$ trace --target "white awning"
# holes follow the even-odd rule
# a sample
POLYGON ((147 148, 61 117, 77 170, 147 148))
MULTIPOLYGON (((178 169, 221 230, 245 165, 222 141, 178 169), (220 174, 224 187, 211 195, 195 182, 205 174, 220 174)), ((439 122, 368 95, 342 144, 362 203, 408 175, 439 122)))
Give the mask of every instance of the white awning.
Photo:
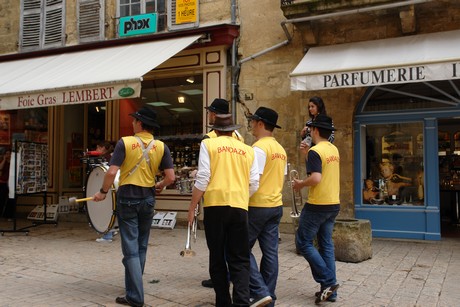
POLYGON ((199 35, 187 37, 161 40, 157 41, 83 51, 4 62, 0 62, 0 110, 16 109, 84 103, 136 97, 140 96, 142 76, 167 60, 191 44, 201 36, 199 35))
POLYGON ((408 83, 456 79, 460 79, 460 30, 371 41, 311 48, 291 74, 291 90, 321 90, 352 87, 373 86, 388 84, 408 83))

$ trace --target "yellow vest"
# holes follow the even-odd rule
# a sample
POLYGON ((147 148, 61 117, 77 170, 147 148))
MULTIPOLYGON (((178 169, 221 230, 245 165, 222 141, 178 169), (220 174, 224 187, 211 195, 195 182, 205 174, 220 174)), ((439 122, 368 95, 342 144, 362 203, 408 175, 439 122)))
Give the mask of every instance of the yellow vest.
POLYGON ((317 152, 321 159, 322 163, 321 181, 316 185, 310 187, 308 195, 308 203, 316 205, 333 205, 340 204, 340 159, 337 147, 327 141, 323 141, 309 149, 317 152))
MULTIPOLYGON (((244 139, 242 135, 241 134, 237 134, 234 130, 232 133, 232 137, 238 140, 239 140, 244 143, 244 139)), ((214 131, 216 130, 214 130, 210 131, 210 132, 206 134, 209 138, 216 138, 217 136, 216 132, 214 131)))
POLYGON ((155 184, 155 176, 157 172, 164 153, 164 143, 158 140, 154 140, 152 135, 147 132, 138 132, 135 136, 139 137, 144 144, 145 149, 151 141, 155 142, 153 146, 149 152, 150 164, 147 165, 146 159, 142 158, 143 154, 142 149, 137 140, 134 136, 122 137, 125 146, 125 159, 120 168, 119 186, 130 184, 143 187, 153 187, 155 184), (142 160, 137 169, 130 175, 129 174, 141 159, 142 160))
POLYGON ((263 150, 266 155, 266 161, 262 175, 260 178, 259 188, 251 197, 249 201, 249 207, 275 207, 282 206, 282 192, 284 181, 284 177, 287 161, 287 156, 283 147, 278 143, 274 137, 264 137, 254 143, 252 147, 257 147, 263 150))
POLYGON ((210 179, 204 197, 204 207, 217 206, 229 206, 248 210, 249 192, 249 182, 250 172, 254 159, 254 151, 251 147, 232 137, 226 136, 219 136, 221 137, 204 139, 203 141, 208 151, 210 159, 210 179))

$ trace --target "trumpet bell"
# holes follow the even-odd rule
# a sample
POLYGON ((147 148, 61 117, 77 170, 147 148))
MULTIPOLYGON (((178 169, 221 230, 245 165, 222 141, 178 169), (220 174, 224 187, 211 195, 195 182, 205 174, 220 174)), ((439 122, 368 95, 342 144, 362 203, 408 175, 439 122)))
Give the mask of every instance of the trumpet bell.
POLYGON ((196 252, 190 249, 186 249, 180 252, 180 256, 185 257, 192 257, 196 256, 196 252))

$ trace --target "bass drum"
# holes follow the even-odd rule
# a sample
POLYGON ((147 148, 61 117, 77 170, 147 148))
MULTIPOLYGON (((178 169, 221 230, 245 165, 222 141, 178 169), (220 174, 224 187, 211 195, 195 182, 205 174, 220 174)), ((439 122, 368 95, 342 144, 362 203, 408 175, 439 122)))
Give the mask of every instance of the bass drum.
MULTIPOLYGON (((101 234, 104 234, 108 232, 116 226, 116 192, 118 189, 119 175, 119 171, 118 171, 113 184, 103 201, 96 202, 92 200, 86 201, 86 211, 90 224, 95 231, 101 234)), ((91 197, 101 189, 105 175, 108 169, 108 165, 96 165, 92 170, 88 177, 86 187, 86 197, 91 197)))

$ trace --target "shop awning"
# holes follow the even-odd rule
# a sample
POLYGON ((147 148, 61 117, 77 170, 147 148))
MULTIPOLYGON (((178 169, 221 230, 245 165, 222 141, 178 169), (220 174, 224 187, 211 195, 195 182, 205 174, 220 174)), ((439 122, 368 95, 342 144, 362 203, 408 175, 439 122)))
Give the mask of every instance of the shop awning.
POLYGON ((352 87, 373 86, 388 84, 408 83, 441 80, 460 79, 460 30, 379 40, 311 48, 291 74, 291 90, 321 90, 352 87))
POLYGON ((90 50, 4 62, 0 62, 0 110, 16 109, 84 103, 110 100, 124 98, 140 97, 142 76, 182 50, 198 39, 200 35, 186 37, 161 40, 150 42, 119 46, 109 48, 90 50))

